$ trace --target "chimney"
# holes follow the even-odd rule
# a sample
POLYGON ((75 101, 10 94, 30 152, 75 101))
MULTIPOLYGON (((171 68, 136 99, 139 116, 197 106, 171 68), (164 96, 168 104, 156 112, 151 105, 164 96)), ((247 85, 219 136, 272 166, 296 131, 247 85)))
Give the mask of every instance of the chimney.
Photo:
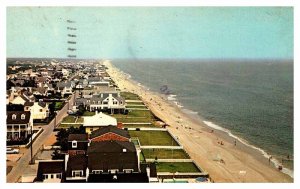
POLYGON ((86 171, 86 181, 88 181, 89 173, 89 168, 87 166, 86 171))
POLYGON ((149 179, 150 181, 150 167, 148 165, 146 168, 146 172, 149 179))
POLYGON ((67 153, 65 156, 65 172, 67 169, 67 165, 69 157, 69 155, 67 153))
POLYGON ((141 150, 138 148, 136 148, 137 155, 138 159, 138 169, 140 173, 140 156, 141 150))

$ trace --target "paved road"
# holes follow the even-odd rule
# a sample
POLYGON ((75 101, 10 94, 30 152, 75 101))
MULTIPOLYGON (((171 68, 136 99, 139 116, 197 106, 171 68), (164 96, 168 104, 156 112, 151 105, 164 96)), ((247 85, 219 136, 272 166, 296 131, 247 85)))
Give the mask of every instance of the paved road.
MULTIPOLYGON (((55 126, 55 121, 57 126, 67 114, 68 106, 72 107, 72 105, 71 105, 74 101, 75 95, 73 94, 70 99, 69 101, 70 105, 69 106, 67 102, 65 105, 58 113, 56 117, 56 120, 55 118, 47 125, 42 126, 44 130, 36 140, 34 141, 33 146, 33 155, 36 154, 50 136, 55 126)), ((31 158, 30 148, 25 151, 24 155, 20 158, 16 165, 7 176, 7 183, 12 183, 17 182, 22 175, 24 171, 28 166, 31 158)))

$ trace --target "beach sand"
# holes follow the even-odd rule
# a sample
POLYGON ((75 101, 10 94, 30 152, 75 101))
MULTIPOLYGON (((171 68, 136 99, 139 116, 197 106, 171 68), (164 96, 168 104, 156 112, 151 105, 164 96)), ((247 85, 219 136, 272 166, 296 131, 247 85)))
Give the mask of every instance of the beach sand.
POLYGON ((132 92, 140 96, 144 102, 151 110, 159 118, 169 125, 167 128, 171 134, 176 137, 193 160, 203 169, 208 172, 212 180, 219 183, 228 182, 243 182, 260 183, 271 182, 275 183, 282 182, 293 182, 293 178, 281 172, 273 166, 269 165, 268 159, 263 157, 260 152, 245 145, 237 141, 236 145, 234 145, 234 139, 228 136, 225 132, 214 130, 214 132, 201 121, 193 119, 189 116, 181 111, 178 107, 165 99, 157 93, 150 91, 143 87, 138 85, 136 82, 128 78, 128 76, 122 73, 109 62, 105 61, 105 65, 110 69, 106 70, 122 91, 132 92), (223 145, 219 144, 222 140, 223 145), (218 161, 222 158, 223 162, 218 161))

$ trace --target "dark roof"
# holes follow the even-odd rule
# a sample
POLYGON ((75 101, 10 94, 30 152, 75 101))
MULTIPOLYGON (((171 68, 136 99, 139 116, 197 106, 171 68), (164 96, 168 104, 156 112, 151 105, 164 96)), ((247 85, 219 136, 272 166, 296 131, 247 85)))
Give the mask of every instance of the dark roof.
POLYGON ((33 106, 34 104, 34 102, 26 101, 24 104, 24 106, 33 106))
POLYGON ((37 177, 37 181, 43 181, 43 174, 49 173, 47 174, 54 173, 63 173, 64 171, 64 161, 44 161, 46 162, 40 161, 38 165, 37 177))
POLYGON ((87 141, 88 143, 88 134, 69 134, 68 139, 68 141, 74 141, 72 140, 79 141, 87 141))
POLYGON ((30 111, 7 111, 7 124, 25 124, 29 123, 30 117, 30 111), (23 114, 25 115, 25 119, 21 119, 21 115, 23 114), (12 119, 13 114, 14 115, 16 115, 16 119, 12 119))
POLYGON ((89 147, 88 149, 88 153, 95 153, 99 152, 101 153, 103 152, 110 153, 108 152, 115 153, 123 152, 124 147, 125 148, 127 152, 136 152, 136 150, 135 146, 132 142, 124 141, 104 141, 100 142, 92 142, 89 147))
POLYGON ((128 173, 126 174, 90 174, 88 180, 88 182, 95 183, 148 183, 149 181, 149 180, 146 173, 128 173), (114 179, 114 176, 116 176, 116 179, 114 179))
POLYGON ((67 177, 71 177, 72 175, 72 170, 83 170, 84 175, 87 173, 85 173, 86 171, 88 158, 87 157, 85 154, 79 154, 70 156, 69 157, 67 165, 67 169, 66 174, 67 177))
POLYGON ((39 100, 38 105, 42 107, 46 107, 47 104, 44 102, 40 101, 39 100))
POLYGON ((124 137, 129 139, 130 137, 129 132, 125 130, 117 128, 116 126, 112 126, 110 125, 106 127, 103 127, 92 132, 90 136, 90 139, 92 139, 105 134, 111 132, 124 137))
POLYGON ((88 149, 88 166, 90 171, 95 170, 105 170, 103 171, 107 173, 108 169, 118 169, 120 172, 124 169, 133 169, 135 173, 137 170, 138 172, 138 162, 136 150, 134 144, 130 142, 118 141, 104 141, 102 142, 92 142, 88 149), (126 149, 126 152, 123 152, 123 149, 126 149))

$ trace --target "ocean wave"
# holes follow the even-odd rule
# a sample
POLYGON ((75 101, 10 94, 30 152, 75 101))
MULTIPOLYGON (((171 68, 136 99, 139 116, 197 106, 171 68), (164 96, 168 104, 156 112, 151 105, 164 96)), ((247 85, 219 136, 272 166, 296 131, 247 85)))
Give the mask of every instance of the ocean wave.
POLYGON ((186 114, 193 115, 197 115, 198 113, 198 112, 187 109, 183 109, 183 110, 186 114))
MULTIPOLYGON (((231 137, 236 139, 238 141, 249 147, 259 151, 265 158, 269 159, 270 155, 262 149, 253 145, 250 144, 246 141, 233 134, 229 130, 224 128, 209 121, 203 121, 207 126, 212 128, 218 130, 225 132, 231 137)), ((282 172, 288 175, 293 178, 294 178, 294 172, 291 170, 285 167, 283 167, 282 172)), ((272 158, 271 161, 274 165, 275 167, 282 166, 278 159, 272 158)))
POLYGON ((176 99, 176 97, 177 95, 172 94, 170 95, 166 98, 170 101, 175 101, 176 99))

